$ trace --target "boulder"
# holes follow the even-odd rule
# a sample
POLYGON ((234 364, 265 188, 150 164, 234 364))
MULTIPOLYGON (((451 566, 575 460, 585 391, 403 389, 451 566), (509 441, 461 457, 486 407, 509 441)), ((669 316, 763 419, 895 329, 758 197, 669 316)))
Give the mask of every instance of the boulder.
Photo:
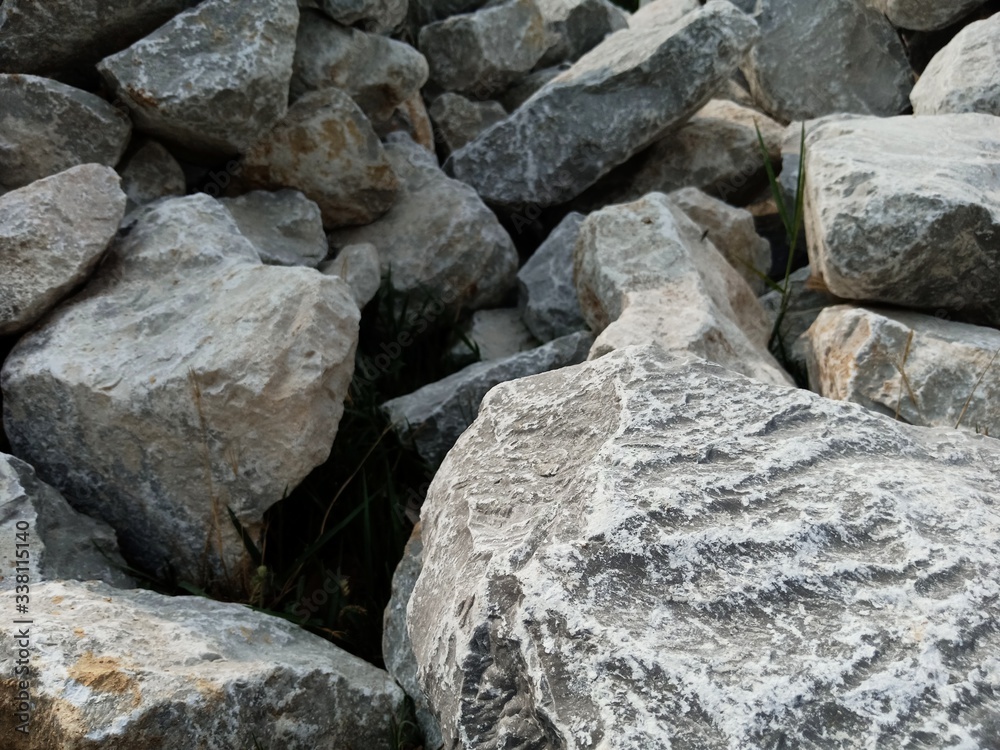
POLYGON ((320 10, 331 19, 343 25, 361 24, 374 33, 385 33, 398 27, 407 16, 407 0, 298 0, 299 7, 320 10))
MULTIPOLYGON (((388 674, 290 622, 234 603, 223 603, 200 597, 170 597, 146 590, 120 591, 98 583, 53 582, 31 587, 31 716, 29 749, 111 747, 122 750, 175 747, 207 749, 364 747, 376 750, 393 750, 392 728, 404 713, 404 694, 388 674)), ((9 627, 0 634, 2 686, 12 696, 17 693, 14 675, 17 630, 9 627)), ((17 719, 11 710, 0 721, 0 730, 13 738, 17 719)), ((13 593, 3 593, 0 600, 9 612, 14 606, 13 593)))
POLYGON ((308 268, 265 267, 224 206, 204 194, 162 201, 144 210, 128 234, 112 245, 107 262, 84 290, 16 344, 0 371, 5 427, 14 454, 34 465, 41 478, 61 490, 77 509, 111 524, 131 565, 161 579, 173 579, 212 590, 238 589, 246 552, 226 510, 230 508, 252 539, 259 535, 263 513, 329 456, 352 375, 360 315, 347 284, 308 268))
POLYGON ((455 16, 425 26, 420 30, 418 46, 430 65, 430 81, 441 90, 469 93, 480 99, 501 91, 535 66, 545 53, 550 41, 546 33, 545 22, 537 0, 505 0, 474 12, 455 16))
POLYGON ((333 87, 304 95, 290 107, 287 116, 245 154, 236 185, 250 189, 266 189, 295 188, 319 205, 326 228, 370 223, 383 214, 393 205, 399 184, 380 141, 363 112, 345 92, 333 87))
POLYGON ((602 41, 607 35, 630 26, 627 15, 623 10, 607 0, 537 0, 549 40, 547 50, 537 65, 548 67, 567 61, 574 62, 602 41))
POLYGON ((436 468, 464 431, 476 418, 480 402, 490 389, 500 383, 579 363, 585 359, 593 340, 589 332, 577 332, 530 350, 501 359, 475 363, 444 379, 427 385, 412 393, 387 401, 382 407, 402 441, 412 445, 429 467, 436 468))
POLYGON ((274 265, 317 267, 325 258, 328 252, 328 244, 323 228, 321 213, 319 207, 297 190, 285 189, 273 192, 265 191, 254 191, 235 198, 224 198, 219 200, 230 212, 243 235, 252 242, 263 263, 274 265))
POLYGON ((945 28, 985 3, 985 0, 953 0, 949 2, 938 2, 934 0, 867 0, 867 2, 886 15, 893 25, 910 30, 929 31, 945 28))
POLYGON ((455 93, 444 93, 433 101, 429 109, 429 114, 435 127, 439 139, 443 144, 447 153, 457 150, 473 140, 482 132, 507 117, 507 112, 499 102, 489 100, 474 101, 455 93))
POLYGON ((757 103, 775 118, 783 121, 810 119, 840 112, 885 116, 901 114, 908 106, 908 96, 913 85, 913 74, 900 38, 888 20, 877 10, 857 0, 832 0, 819 4, 804 4, 795 0, 759 0, 754 17, 760 26, 761 40, 751 51, 742 68, 757 103))
POLYGON ((453 448, 431 484, 422 512, 422 568, 406 612, 419 682, 441 724, 445 747, 475 750, 490 748, 615 748, 619 750, 800 747, 845 750, 878 747, 991 747, 1000 713, 993 668, 1000 637, 994 625, 1000 588, 1000 513, 995 502, 1000 443, 947 430, 916 428, 805 391, 761 383, 703 361, 677 359, 653 347, 633 347, 585 364, 500 385, 485 397, 477 420, 453 448))
POLYGON ((1000 185, 996 177, 1000 164, 1000 130, 995 117, 981 114, 955 114, 924 117, 874 118, 828 123, 816 128, 807 140, 806 175, 806 218, 810 264, 832 293, 845 299, 877 301, 916 309, 954 311, 969 321, 1000 325, 1000 287, 992 281, 1000 276, 1000 185))
POLYGON ((957 428, 1000 437, 1000 362, 996 361, 1000 346, 1000 331, 911 312, 836 305, 823 309, 805 336, 810 388, 828 398, 855 402, 873 410, 916 425, 957 428))
POLYGON ((118 168, 121 179, 121 186, 128 199, 126 213, 163 197, 183 196, 186 191, 186 179, 182 167, 166 148, 156 141, 145 138, 143 143, 128 156, 118 168))
POLYGON ((21 585, 33 586, 47 580, 99 580, 117 588, 132 588, 136 584, 124 570, 126 565, 119 553, 114 531, 106 524, 74 511, 58 491, 40 480, 31 466, 15 457, 0 453, 0 553, 4 562, 4 576, 0 578, 0 592, 9 592, 21 585))
POLYGON ((546 342, 588 328, 581 312, 573 277, 574 249, 585 215, 571 211, 557 226, 518 272, 519 306, 525 326, 539 341, 546 342))
POLYGON ((91 66, 105 56, 123 49, 167 22, 176 14, 194 4, 195 0, 118 0, 112 3, 102 0, 5 0, 0 18, 0 73, 29 73, 47 75, 60 71, 91 66))
POLYGON ((693 222, 667 195, 653 193, 633 203, 610 206, 589 215, 581 227, 575 250, 575 279, 584 320, 598 336, 590 353, 591 360, 630 345, 656 343, 671 352, 692 354, 769 383, 789 384, 789 378, 767 350, 770 329, 766 315, 746 281, 729 265, 702 228, 693 222))
POLYGON ((1000 14, 996 14, 987 19, 969 24, 963 29, 931 60, 911 92, 910 98, 916 115, 975 112, 1000 116, 1000 14))
POLYGON ((325 274, 338 276, 348 284, 360 310, 375 297, 381 285, 381 268, 377 248, 369 243, 361 243, 343 247, 332 260, 320 264, 319 270, 325 274))
POLYGON ((514 307, 475 311, 465 325, 460 328, 461 336, 448 352, 452 360, 466 363, 502 359, 537 347, 540 343, 525 326, 519 310, 514 307))
POLYGON ((735 68, 756 37, 756 24, 726 1, 714 0, 684 17, 681 23, 620 31, 610 36, 566 71, 550 81, 512 115, 451 156, 447 166, 456 177, 472 185, 489 202, 508 205, 529 203, 545 206, 566 202, 702 107, 735 68))
MULTIPOLYGON (((824 309, 843 302, 820 287, 809 265, 790 273, 787 308, 777 332, 780 341, 775 341, 779 354, 790 371, 804 378, 807 376, 808 342, 803 336, 824 309)), ((779 291, 773 290, 760 297, 760 303, 768 317, 773 331, 781 310, 782 296, 779 291)))
POLYGON ((126 148, 131 134, 131 124, 127 115, 93 94, 47 79, 29 75, 0 75, 0 194, 13 190, 79 165, 91 163, 115 167, 126 148))
POLYGON ((0 335, 19 333, 29 328, 91 274, 115 235, 125 212, 126 198, 119 186, 119 177, 111 168, 97 164, 85 164, 34 182, 27 186, 0 196, 0 335))
POLYGON ((286 113, 299 12, 295 0, 263 0, 247 3, 224 0, 206 0, 172 20, 131 47, 104 59, 97 67, 117 98, 128 107, 138 129, 197 154, 209 156, 230 155, 245 151, 286 113))
POLYGON ((426 302, 428 295, 448 310, 473 309, 497 305, 514 285, 518 259, 516 251, 508 234, 472 188, 448 177, 439 167, 435 157, 403 134, 392 136, 386 147, 388 159, 400 181, 400 193, 397 202, 386 215, 368 226, 331 232, 330 237, 335 248, 358 243, 371 243, 378 249, 383 274, 388 274, 393 288, 402 300, 409 299, 413 310, 426 302))
POLYGON ((371 120, 384 120, 391 116, 393 110, 419 91, 428 79, 428 68, 425 57, 408 45, 387 37, 341 26, 318 13, 306 11, 302 15, 299 25, 290 90, 293 100, 311 91, 332 87, 346 91, 371 120))

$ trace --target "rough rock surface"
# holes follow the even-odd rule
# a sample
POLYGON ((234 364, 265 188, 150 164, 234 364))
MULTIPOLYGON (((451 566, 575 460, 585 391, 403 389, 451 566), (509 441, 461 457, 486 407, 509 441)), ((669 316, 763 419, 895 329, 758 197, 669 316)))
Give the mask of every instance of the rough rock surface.
POLYGON ((445 93, 435 99, 428 110, 439 137, 448 153, 457 150, 473 140, 482 132, 507 117, 507 112, 500 103, 490 100, 474 101, 455 93, 445 93))
POLYGON ((393 110, 421 89, 428 77, 428 67, 424 56, 408 45, 384 36, 342 27, 320 14, 306 11, 302 15, 298 32, 290 90, 293 100, 310 91, 331 87, 345 89, 371 120, 383 120, 391 116, 393 110))
POLYGON ((676 23, 685 15, 699 8, 700 4, 699 0, 655 0, 651 2, 641 3, 641 7, 628 18, 629 27, 640 29, 655 25, 666 25, 676 23))
POLYGON ((916 115, 951 113, 976 112, 1000 116, 1000 14, 996 14, 985 20, 971 23, 959 32, 929 63, 911 92, 910 98, 916 115))
POLYGON ((147 139, 118 167, 122 188, 128 199, 126 213, 160 198, 185 195, 186 190, 186 179, 182 167, 166 148, 156 141, 147 139))
POLYGON ((428 293, 448 309, 489 307, 500 303, 507 291, 514 286, 517 267, 517 253, 508 234, 472 188, 448 177, 438 166, 435 157, 404 135, 393 135, 386 147, 388 158, 401 183, 398 200, 386 215, 368 226, 330 233, 335 247, 367 242, 378 248, 383 273, 390 275, 393 288, 403 296, 412 296, 414 303, 423 304, 428 293))
POLYGON ((0 556, 4 562, 3 575, 0 579, 0 591, 12 591, 19 583, 17 575, 27 575, 29 588, 45 580, 99 580, 119 588, 131 588, 136 584, 123 570, 126 564, 118 552, 115 534, 108 525, 74 511, 56 489, 39 480, 31 466, 15 457, 0 453, 0 556), (26 568, 26 572, 15 571, 15 566, 26 568))
POLYGON ((360 309, 375 297, 381 285, 381 265, 377 248, 369 243, 360 243, 343 247, 332 260, 320 264, 319 269, 324 274, 339 276, 348 284, 360 309))
POLYGON ((119 186, 119 177, 110 167, 88 163, 37 181, 0 197, 0 336, 26 330, 90 275, 117 231, 125 212, 126 198, 119 186))
POLYGON ((585 218, 583 214, 571 212, 557 226, 518 272, 519 305, 525 325, 538 340, 545 342, 588 328, 581 311, 573 278, 574 249, 581 226, 585 218))
POLYGON ((194 0, 116 0, 112 3, 102 0, 5 0, 0 18, 0 72, 49 74, 72 67, 79 68, 94 64, 104 56, 122 49, 164 24, 175 14, 194 4, 194 0))
POLYGON ((114 167, 126 149, 131 133, 131 124, 127 116, 104 100, 90 93, 47 79, 26 75, 0 75, 0 193, 15 189, 81 164, 94 163, 114 167))
POLYGON ((787 121, 814 118, 837 112, 890 116, 903 112, 908 105, 908 96, 913 84, 913 74, 902 43, 893 27, 879 11, 857 0, 831 0, 816 4, 806 4, 793 0, 759 0, 754 17, 760 26, 761 40, 751 51, 742 69, 758 104, 774 117, 787 121))
POLYGON ((421 684, 440 719, 446 746, 474 750, 501 747, 717 750, 793 746, 810 750, 857 750, 874 747, 992 747, 998 717, 996 600, 1000 595, 996 492, 1000 443, 951 431, 916 428, 800 390, 766 385, 704 362, 677 360, 652 347, 636 347, 575 367, 498 386, 485 398, 478 420, 462 437, 436 475, 422 510, 423 567, 408 606, 408 626, 421 684))
POLYGON ((535 66, 546 51, 549 42, 543 17, 537 0, 506 0, 471 13, 459 15, 427 25, 420 30, 418 46, 428 60, 431 82, 442 90, 469 93, 479 98, 501 91, 535 66))
POLYGON ((624 11, 607 0, 536 0, 542 15, 549 40, 546 52, 537 65, 547 67, 567 61, 574 62, 602 41, 607 35, 630 26, 624 11))
POLYGON ((0 371, 6 432, 14 453, 35 466, 41 478, 60 489, 79 510, 108 522, 117 532, 123 554, 134 565, 162 578, 173 577, 200 586, 227 586, 243 559, 244 547, 227 516, 228 505, 252 536, 258 533, 263 512, 329 456, 353 370, 360 313, 345 283, 311 269, 265 266, 224 207, 205 195, 168 199, 148 208, 124 238, 114 244, 107 263, 86 289, 18 342, 0 371))
POLYGON ((521 78, 513 84, 499 96, 499 101, 507 112, 512 112, 553 79, 571 67, 568 62, 563 64, 537 70, 521 78))
POLYGON ((296 188, 319 205, 326 228, 370 223, 388 210, 395 199, 398 183, 381 144, 365 115, 346 93, 334 87, 306 94, 291 106, 286 117, 246 153, 238 180, 243 186, 263 189, 296 188))
POLYGON ((866 0, 871 4, 883 12, 895 26, 906 29, 928 31, 944 28, 985 3, 985 0, 952 0, 948 2, 940 2, 936 0, 866 0))
POLYGON ((448 352, 453 360, 470 362, 475 361, 487 361, 505 358, 537 347, 540 343, 526 327, 517 308, 501 308, 475 311, 468 322, 462 329, 462 337, 448 352))
POLYGON ((666 195, 653 193, 633 203, 610 206, 589 215, 582 226, 575 250, 575 279, 584 319, 598 336, 589 357, 593 359, 629 345, 655 343, 674 353, 690 353, 766 382, 788 384, 790 379, 766 349, 770 330, 765 312, 745 280, 731 267, 703 231, 666 195))
POLYGON ((103 60, 97 67, 118 98, 129 108, 138 129, 190 150, 210 154, 233 154, 244 151, 286 113, 299 12, 295 0, 257 0, 253 3, 227 0, 206 0, 128 48, 103 60))
POLYGON ((575 364, 584 360, 593 339, 589 332, 578 332, 533 349, 502 359, 475 363, 444 379, 427 385, 412 393, 386 402, 383 407, 401 438, 413 444, 421 457, 432 467, 438 466, 463 432, 476 418, 480 402, 489 390, 500 383, 575 364))
POLYGON ((915 313, 837 305, 824 309, 806 334, 810 387, 827 398, 852 401, 881 413, 901 418, 911 424, 965 429, 1000 437, 1000 362, 995 361, 1000 348, 1000 331, 915 313))
POLYGON ((285 266, 304 266, 315 268, 324 260, 328 252, 328 244, 323 228, 321 213, 319 207, 297 190, 286 189, 273 192, 265 191, 254 191, 235 198, 225 198, 220 200, 234 218, 242 234, 253 243, 264 263, 285 266))
MULTIPOLYGON (((802 336, 810 327, 825 308, 842 303, 840 299, 821 289, 816 289, 810 266, 806 266, 793 272, 789 277, 790 289, 786 311, 777 333, 781 340, 779 351, 783 350, 785 358, 792 368, 802 375, 807 374, 808 343, 802 336)), ((770 321, 772 332, 780 314, 781 302, 781 294, 775 290, 760 297, 760 302, 770 321)))
POLYGON ((362 24, 374 33, 385 33, 399 26, 407 15, 407 0, 297 0, 300 7, 320 10, 330 18, 344 25, 362 24))
POLYGON ((727 2, 711 0, 706 6, 688 15, 678 24, 620 31, 610 36, 566 71, 547 84, 508 118, 451 156, 449 163, 454 176, 474 186, 485 200, 501 204, 555 205, 573 198, 615 166, 623 162, 704 105, 735 68, 757 35, 755 23, 727 2))
MULTIPOLYGON (((32 587, 32 635, 45 641, 45 647, 32 651, 32 716, 30 742, 20 746, 32 749, 105 747, 126 750, 167 747, 224 750, 261 747, 308 748, 352 747, 393 750, 391 726, 403 708, 404 694, 386 673, 285 620, 256 612, 244 606, 196 597, 167 597, 148 590, 120 591, 99 583, 51 582, 32 587)), ((3 690, 17 694, 13 678, 14 630, 6 627, 0 637, 3 690)), ((13 738, 15 718, 10 710, 0 720, 0 731, 13 738)), ((0 601, 8 611, 13 610, 13 593, 4 593, 0 601)))
POLYGON ((807 139, 806 176, 806 218, 810 264, 832 293, 845 299, 879 301, 918 309, 955 311, 972 322, 1000 323, 1000 287, 991 280, 1000 278, 1000 205, 1000 130, 995 117, 979 114, 955 114, 924 117, 874 118, 829 123, 816 128, 807 139))
POLYGON ((396 108, 389 119, 372 123, 376 133, 383 139, 387 139, 390 134, 396 132, 405 132, 416 142, 433 154, 435 150, 435 138, 432 124, 427 109, 420 92, 416 92, 396 108))

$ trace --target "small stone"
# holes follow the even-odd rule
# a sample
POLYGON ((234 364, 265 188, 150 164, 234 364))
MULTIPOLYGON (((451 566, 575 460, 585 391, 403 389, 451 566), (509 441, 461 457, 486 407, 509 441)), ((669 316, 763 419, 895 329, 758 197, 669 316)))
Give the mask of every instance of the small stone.
MULTIPOLYGON (((789 274, 789 287, 787 307, 777 334, 780 339, 779 352, 784 352, 784 360, 792 370, 803 376, 807 374, 808 344, 802 335, 808 330, 824 309, 840 303, 840 299, 817 287, 815 279, 808 265, 789 274)), ((782 296, 779 291, 773 290, 760 297, 760 303, 770 319, 772 332, 781 310, 782 296)))
POLYGON ((475 139, 480 133, 507 117, 507 113, 497 101, 473 101, 458 94, 445 93, 435 99, 430 108, 429 113, 447 152, 451 153, 475 139))
POLYGON ((652 26, 664 26, 676 23, 689 13, 697 10, 702 4, 697 0, 654 0, 650 2, 641 2, 638 10, 629 17, 628 23, 631 28, 638 29, 648 28, 652 26))
POLYGON ((515 308, 476 310, 467 325, 463 327, 461 337, 448 352, 453 361, 466 363, 502 359, 538 347, 539 343, 523 323, 519 310, 515 308))
POLYGON ((421 94, 417 92, 412 95, 398 107, 387 120, 372 122, 375 132, 385 141, 391 133, 398 132, 406 133, 414 141, 431 153, 435 153, 435 138, 431 121, 421 94))
POLYGON ((121 179, 122 188, 128 199, 126 213, 161 198, 184 195, 186 191, 186 182, 185 175, 181 166, 165 147, 153 140, 146 139, 118 168, 121 179))
POLYGON ((536 70, 524 76, 513 84, 499 96, 500 103, 509 114, 519 107, 539 90, 552 80, 570 68, 570 63, 563 64, 547 68, 536 70))
POLYGON ((544 67, 549 67, 566 61, 573 62, 592 49, 611 33, 629 27, 629 22, 625 12, 607 0, 537 0, 549 39, 548 48, 537 65, 544 67))
POLYGON ((220 200, 234 218, 242 234, 253 243, 262 261, 267 264, 285 266, 303 266, 315 268, 325 259, 328 251, 328 244, 323 228, 319 207, 297 190, 285 189, 273 192, 256 191, 234 198, 224 198, 220 200))
POLYGON ((346 26, 362 24, 371 32, 380 34, 388 32, 398 27, 406 17, 408 0, 298 0, 299 7, 320 10, 331 19, 346 26))
POLYGON ((381 268, 378 252, 375 246, 369 243, 362 243, 344 246, 334 259, 320 264, 319 269, 323 274, 339 276, 349 285, 360 310, 373 299, 381 286, 381 268))

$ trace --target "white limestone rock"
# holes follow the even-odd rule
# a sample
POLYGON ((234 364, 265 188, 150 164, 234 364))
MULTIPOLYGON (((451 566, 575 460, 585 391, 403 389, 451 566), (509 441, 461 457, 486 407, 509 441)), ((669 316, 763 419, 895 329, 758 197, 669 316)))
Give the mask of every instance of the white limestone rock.
MULTIPOLYGON (((167 597, 148 590, 120 591, 99 583, 50 582, 32 588, 32 653, 30 745, 30 749, 102 747, 136 750, 161 747, 224 750, 263 748, 366 748, 392 750, 392 726, 404 713, 404 695, 388 674, 286 620, 261 613, 239 604, 218 602, 202 597, 167 597)), ((7 627, 0 634, 2 684, 13 698, 17 630, 7 627)), ((0 594, 0 604, 12 612, 13 592, 0 594)), ((13 717, 4 719, 4 730, 13 732, 13 717)))
POLYGON ((641 2, 638 10, 629 17, 628 23, 631 28, 641 29, 657 25, 667 25, 675 23, 689 13, 698 9, 701 4, 698 0, 654 0, 650 2, 641 2))
POLYGON ((161 198, 185 195, 186 189, 186 179, 182 167, 163 145, 154 140, 146 139, 117 169, 121 176, 122 188, 128 199, 126 213, 161 198))
POLYGON ((381 265, 377 248, 368 242, 344 246, 332 260, 320 264, 319 269, 323 274, 339 276, 349 285, 360 310, 376 296, 381 284, 381 265))
POLYGON ((706 234, 667 195, 652 193, 633 203, 610 206, 589 215, 582 225, 575 249, 575 279, 583 317, 598 336, 590 353, 591 360, 630 345, 656 343, 675 353, 690 353, 768 383, 788 384, 790 379, 766 349, 770 330, 767 317, 746 281, 730 266, 706 234))
POLYGON ((229 155, 245 151, 286 113, 299 12, 295 0, 257 0, 253 2, 233 2, 229 0, 207 0, 183 13, 127 49, 104 59, 97 67, 117 98, 127 105, 138 129, 195 152, 210 155, 229 155))
POLYGON ((123 554, 135 568, 217 591, 234 587, 245 563, 245 549, 228 516, 229 507, 253 538, 260 532, 263 513, 328 457, 353 372, 360 314, 346 283, 307 268, 263 266, 253 245, 241 233, 226 208, 202 194, 162 201, 146 209, 126 235, 112 245, 106 264, 85 289, 17 343, 0 370, 5 428, 14 454, 30 463, 79 510, 109 523, 117 533, 123 554))
POLYGON ((912 90, 910 97, 916 115, 951 113, 976 112, 1000 116, 1000 14, 996 14, 987 19, 969 24, 956 35, 930 62, 912 90))
POLYGON ((224 198, 220 200, 234 218, 242 234, 252 242, 263 262, 270 265, 317 267, 325 258, 328 252, 328 244, 323 228, 321 213, 319 207, 297 190, 285 189, 272 192, 266 191, 254 191, 235 198, 224 198))
POLYGON ((25 186, 35 181, 83 164, 102 164, 112 168, 116 165, 127 147, 131 134, 131 123, 127 115, 95 95, 55 81, 30 75, 0 75, 0 194, 25 186))
POLYGON ((824 309, 805 335, 810 387, 827 398, 850 401, 916 425, 959 428, 972 432, 1000 436, 1000 342, 1000 331, 911 312, 838 305, 824 309))
POLYGON ((502 359, 535 348, 540 344, 524 324, 519 310, 515 308, 501 308, 475 311, 468 322, 461 329, 461 337, 451 348, 448 353, 453 361, 469 363, 476 361, 488 361, 502 359))
POLYGON ((726 1, 712 0, 702 8, 684 16, 680 23, 623 30, 611 35, 566 71, 550 81, 512 115, 452 155, 445 167, 455 176, 476 188, 486 201, 504 205, 536 204, 543 207, 568 201, 702 107, 730 75, 758 35, 754 22, 726 1))
POLYGON ((0 335, 19 333, 29 328, 92 273, 117 231, 125 211, 126 197, 119 186, 119 177, 111 168, 97 164, 87 164, 72 168, 0 196, 0 335))
POLYGON ((875 301, 930 311, 949 310, 972 322, 1000 325, 1000 287, 993 280, 1000 277, 1000 149, 1000 130, 997 118, 981 114, 956 114, 920 117, 872 118, 827 123, 816 128, 807 140, 806 173, 806 219, 810 264, 832 293, 847 300, 875 301))
POLYGON ((422 509, 423 565, 406 612, 420 684, 440 721, 446 747, 473 750, 502 747, 718 750, 794 746, 810 750, 860 750, 875 747, 992 747, 997 736, 1000 633, 995 625, 1000 594, 1000 512, 996 503, 1000 443, 947 430, 916 428, 798 389, 770 386, 702 361, 678 360, 653 347, 635 347, 574 367, 497 386, 485 398, 477 420, 455 445, 434 479, 422 509))
POLYGON ((951 0, 944 2, 937 0, 866 0, 872 5, 886 15, 896 27, 920 31, 933 31, 950 25, 985 3, 985 0, 951 0))

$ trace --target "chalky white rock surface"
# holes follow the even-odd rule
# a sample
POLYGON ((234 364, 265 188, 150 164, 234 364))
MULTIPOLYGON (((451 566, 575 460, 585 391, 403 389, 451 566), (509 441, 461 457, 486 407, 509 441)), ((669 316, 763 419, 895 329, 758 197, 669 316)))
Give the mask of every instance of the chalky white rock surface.
POLYGON ((996 501, 1000 443, 951 431, 912 427, 800 390, 766 385, 706 362, 674 359, 653 347, 635 347, 574 367, 497 386, 485 397, 478 420, 459 440, 435 477, 422 510, 423 565, 406 613, 420 683, 440 719, 446 746, 474 750, 502 747, 721 750, 793 746, 807 750, 860 750, 875 747, 992 747, 997 736, 1000 635, 998 627, 1000 516, 996 501))
MULTIPOLYGON (((32 587, 32 713, 30 742, 19 745, 34 750, 101 747, 134 750, 163 747, 226 750, 260 747, 307 748, 357 747, 392 750, 392 721, 403 712, 404 694, 386 673, 289 622, 239 605, 197 597, 167 597, 148 590, 120 591, 98 583, 52 582, 32 587)), ((12 680, 16 630, 7 627, 0 634, 2 687, 12 696, 17 692, 12 680)), ((11 710, 0 721, 0 730, 14 738, 11 710)), ((0 604, 10 612, 14 606, 13 593, 0 594, 0 604)))
POLYGON ((328 246, 319 207, 297 190, 285 189, 277 191, 254 191, 235 198, 225 198, 220 200, 234 218, 242 234, 253 243, 264 263, 275 265, 317 267, 327 254, 328 246))
POLYGON ((540 344, 526 327, 517 308, 500 308, 475 311, 469 321, 461 328, 462 337, 449 349, 449 355, 453 360, 469 362, 501 359, 536 347, 540 344))
POLYGON ((17 343, 0 372, 5 428, 14 454, 30 463, 81 511, 104 520, 116 530, 124 556, 149 574, 226 589, 243 564, 244 548, 227 515, 228 506, 252 536, 259 532, 263 513, 329 456, 353 370, 360 315, 348 286, 340 280, 309 269, 265 266, 224 207, 204 194, 165 200, 145 210, 126 236, 112 246, 108 262, 85 289, 17 343))

